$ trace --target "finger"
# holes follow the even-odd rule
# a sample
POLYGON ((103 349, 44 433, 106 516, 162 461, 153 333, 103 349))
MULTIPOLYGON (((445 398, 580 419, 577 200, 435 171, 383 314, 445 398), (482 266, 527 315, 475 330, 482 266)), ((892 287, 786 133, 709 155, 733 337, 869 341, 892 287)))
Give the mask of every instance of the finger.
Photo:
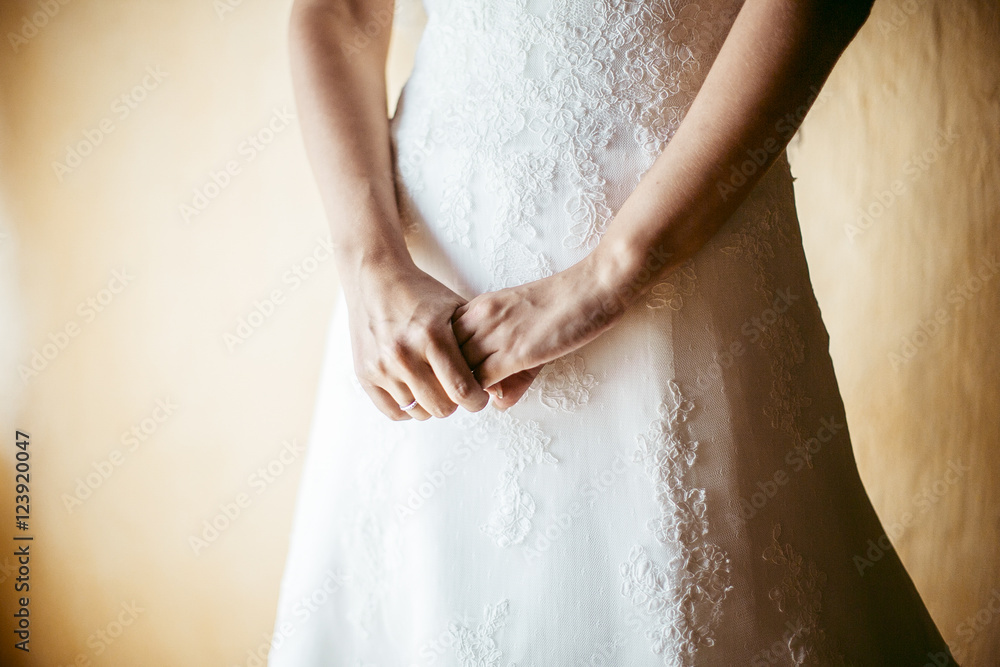
MULTIPOLYGON (((486 349, 482 341, 479 338, 473 337, 463 342, 459 342, 460 351, 468 366, 473 369, 477 369, 492 352, 486 349)), ((484 378, 481 371, 476 373, 477 379, 483 387, 489 386, 493 383, 483 383, 484 378)), ((495 378, 494 381, 499 378, 495 378)))
POLYGON ((411 415, 408 412, 400 410, 399 405, 390 393, 379 387, 362 382, 361 385, 373 403, 381 412, 394 421, 401 421, 412 419, 411 415))
POLYGON ((465 344, 474 335, 475 330, 471 322, 460 318, 457 310, 455 315, 452 318, 452 330, 459 346, 465 344))
POLYGON ((441 385, 432 367, 425 361, 401 368, 401 378, 406 384, 418 402, 419 406, 435 417, 444 418, 453 414, 457 407, 457 403, 453 402, 441 385))
POLYGON ((493 399, 494 407, 503 411, 515 405, 528 390, 544 364, 530 369, 525 369, 502 380, 494 386, 500 390, 493 399))
POLYGON ((388 360, 387 380, 381 384, 398 402, 397 407, 407 405, 415 399, 419 404, 407 412, 419 421, 423 421, 431 416, 446 416, 454 411, 455 407, 440 388, 436 391, 429 384, 436 381, 421 353, 408 344, 399 344, 394 346, 388 360))
POLYGON ((392 399, 395 403, 395 407, 397 411, 410 416, 419 421, 423 421, 430 418, 431 415, 418 400, 418 404, 414 407, 407 411, 403 411, 400 407, 408 405, 414 401, 414 396, 407 384, 399 381, 389 381, 386 388, 390 394, 392 399))
MULTIPOLYGON (((474 375, 482 386, 491 387, 505 378, 524 369, 522 368, 510 368, 505 359, 507 355, 490 353, 477 365, 474 368, 474 375)), ((506 392, 506 386, 504 386, 504 392, 506 392)))
POLYGON ((489 402, 489 396, 476 379, 455 340, 449 342, 439 346, 431 346, 428 350, 427 359, 435 375, 439 380, 443 388, 451 400, 471 412, 476 412, 484 408, 489 402))

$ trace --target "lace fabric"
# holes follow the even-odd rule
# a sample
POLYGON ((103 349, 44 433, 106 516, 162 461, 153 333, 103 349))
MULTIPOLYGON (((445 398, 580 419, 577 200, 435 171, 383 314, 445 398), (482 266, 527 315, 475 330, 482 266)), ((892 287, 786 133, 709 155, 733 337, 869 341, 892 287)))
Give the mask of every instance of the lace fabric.
POLYGON ((690 104, 738 10, 738 2, 579 2, 557 0, 545 11, 530 10, 527 0, 498 4, 456 1, 428 2, 429 19, 413 75, 402 92, 396 144, 403 197, 414 196, 424 218, 408 217, 410 233, 421 227, 441 242, 469 249, 491 270, 483 289, 496 289, 543 277, 574 263, 596 245, 618 207, 669 140, 690 104), (492 213, 490 222, 470 224, 470 201, 478 198, 492 213), (433 170, 415 167, 432 163, 438 187, 429 191, 426 174, 433 170), (550 223, 539 229, 540 217, 550 223))

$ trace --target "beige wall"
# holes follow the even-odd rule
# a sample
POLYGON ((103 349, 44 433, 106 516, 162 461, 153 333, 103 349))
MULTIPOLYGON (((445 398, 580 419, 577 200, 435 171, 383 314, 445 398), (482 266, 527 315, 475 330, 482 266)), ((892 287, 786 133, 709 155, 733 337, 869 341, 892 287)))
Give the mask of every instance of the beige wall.
MULTIPOLYGON (((72 0, 14 52, 6 36, 37 10, 36 0, 0 2, 2 109, 0 133, 0 352, 1 514, 12 518, 13 429, 31 433, 31 657, 0 644, 0 661, 17 665, 247 665, 270 629, 302 455, 284 442, 306 443, 326 323, 337 287, 335 270, 318 244, 325 228, 296 125, 274 120, 274 140, 252 158, 240 145, 269 126, 275 109, 292 109, 283 29, 290 2, 229 1, 233 11, 217 14, 224 1, 145 2, 72 0), (179 209, 232 159, 240 169, 201 214, 186 224, 179 209), (61 182, 51 166, 104 120, 114 128, 61 182), (276 289, 281 301, 247 340, 230 351, 223 337, 276 289), (188 539, 238 498, 245 506, 227 529, 195 553, 188 539), (124 116, 114 101, 141 84, 150 66, 166 73, 124 116), (16 364, 29 364, 34 350, 52 355, 36 377, 20 380, 16 364), (89 475, 95 489, 70 511, 64 501, 89 475), (76 324, 63 349, 43 346, 76 324), (105 300, 101 312, 87 310, 87 298, 105 300), (306 277, 298 284, 288 275, 298 266, 306 277), (130 276, 124 285, 112 280, 116 270, 130 276), (253 476, 270 464, 274 477, 253 476), (133 427, 143 439, 122 438, 133 427)), ((998 314, 997 278, 955 297, 982 260, 999 251, 997 15, 990 1, 880 1, 872 21, 845 57, 791 152, 809 261, 828 325, 861 470, 883 519, 917 513, 896 543, 949 642, 969 656, 966 665, 1000 663, 1000 617, 987 611, 987 625, 968 643, 958 624, 987 606, 998 577, 997 414, 1000 357, 993 348, 998 314), (896 370, 888 356, 941 308, 947 320, 896 370), (850 241, 844 227, 899 179, 894 200, 850 241), (932 146, 937 128, 959 134, 916 176, 905 163, 932 146), (936 484, 955 461, 972 467, 954 484, 936 484)), ((407 4, 390 89, 398 90, 421 19, 407 4)), ((8 636, 13 557, 0 555, 0 591, 8 636)), ((10 546, 11 520, 3 520, 0 539, 10 546)))
POLYGON ((877 2, 873 16, 828 83, 826 100, 814 110, 790 153, 811 273, 831 336, 831 346, 862 475, 884 524, 898 525, 895 544, 944 635, 964 665, 1000 665, 1000 365, 996 334, 1000 331, 1000 93, 1000 19, 997 2, 989 0, 877 2))

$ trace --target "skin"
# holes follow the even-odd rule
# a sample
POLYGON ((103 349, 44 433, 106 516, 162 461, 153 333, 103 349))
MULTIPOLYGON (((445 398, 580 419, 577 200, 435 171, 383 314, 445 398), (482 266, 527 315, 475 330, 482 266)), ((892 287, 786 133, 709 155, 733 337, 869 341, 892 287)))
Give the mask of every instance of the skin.
POLYGON ((612 220, 598 245, 584 260, 547 278, 465 299, 416 267, 403 240, 393 186, 385 85, 385 67, 393 3, 380 0, 297 0, 293 6, 290 33, 293 81, 307 150, 326 210, 347 305, 355 367, 360 382, 379 409, 392 419, 447 417, 460 406, 475 412, 486 406, 492 393, 496 408, 507 409, 521 397, 544 364, 585 345, 615 325, 631 304, 675 267, 697 252, 733 213, 784 148, 792 133, 775 129, 782 118, 801 118, 836 62, 869 15, 871 0, 747 0, 678 131, 612 220), (768 160, 739 189, 720 191, 719 183, 729 184, 730 168, 747 160, 747 152, 767 147, 768 160), (384 26, 363 48, 346 53, 341 49, 381 19, 384 26), (415 398, 420 405, 407 414, 398 408, 415 398))

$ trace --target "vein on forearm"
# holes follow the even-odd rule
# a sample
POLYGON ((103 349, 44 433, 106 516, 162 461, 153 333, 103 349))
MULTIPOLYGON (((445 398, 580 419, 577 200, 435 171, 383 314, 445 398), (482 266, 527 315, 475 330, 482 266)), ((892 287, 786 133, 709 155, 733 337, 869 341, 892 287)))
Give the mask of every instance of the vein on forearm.
POLYGON ((708 75, 675 135, 623 205, 590 258, 603 281, 618 292, 627 284, 631 300, 703 246, 735 211, 786 146, 792 132, 775 133, 780 120, 792 113, 799 119, 868 15, 871 1, 775 0, 746 0, 708 75), (734 192, 720 193, 719 183, 728 183, 730 166, 747 160, 747 152, 766 145, 778 147, 768 151, 767 161, 734 192), (664 249, 671 254, 670 260, 652 273, 642 270, 652 252, 662 257, 664 249))

